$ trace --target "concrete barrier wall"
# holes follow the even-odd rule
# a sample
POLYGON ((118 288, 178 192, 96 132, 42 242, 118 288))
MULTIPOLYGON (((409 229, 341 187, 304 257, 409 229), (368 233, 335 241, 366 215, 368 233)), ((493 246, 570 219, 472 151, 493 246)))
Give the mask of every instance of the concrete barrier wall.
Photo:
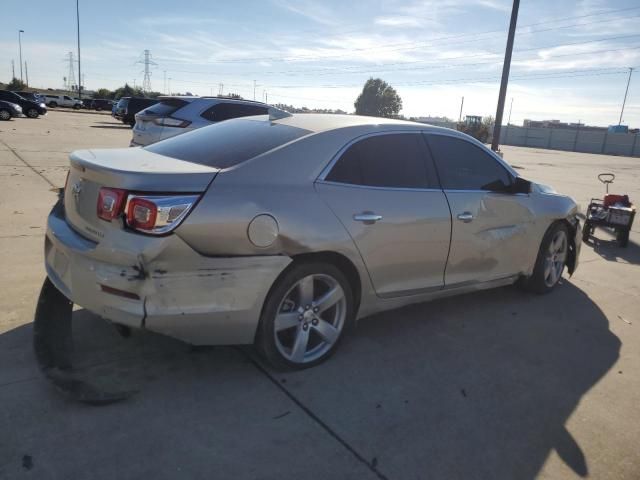
POLYGON ((504 126, 502 130, 501 143, 505 145, 522 146, 539 148, 602 154, 640 157, 640 134, 622 133, 613 133, 597 131, 585 131, 566 129, 540 128, 534 128, 510 126, 504 126))

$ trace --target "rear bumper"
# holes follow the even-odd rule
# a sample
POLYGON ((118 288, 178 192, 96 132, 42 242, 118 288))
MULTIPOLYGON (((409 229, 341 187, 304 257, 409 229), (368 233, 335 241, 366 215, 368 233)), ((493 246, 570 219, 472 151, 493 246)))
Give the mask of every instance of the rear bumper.
POLYGON ((277 277, 292 260, 288 257, 276 256, 211 258, 203 256, 193 250, 177 235, 158 238, 139 235, 124 231, 96 243, 86 239, 74 231, 65 220, 62 205, 56 205, 49 216, 45 244, 45 264, 48 277, 58 290, 73 302, 96 314, 114 322, 137 328, 144 328, 195 344, 237 344, 252 343, 264 301, 269 289, 277 277), (128 292, 128 298, 116 292, 128 292))

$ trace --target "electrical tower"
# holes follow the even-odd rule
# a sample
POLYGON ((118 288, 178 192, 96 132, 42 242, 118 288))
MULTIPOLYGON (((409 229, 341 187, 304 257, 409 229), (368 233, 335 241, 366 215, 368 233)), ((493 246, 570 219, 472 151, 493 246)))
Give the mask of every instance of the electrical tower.
POLYGON ((75 82, 75 70, 74 65, 75 61, 73 52, 69 52, 66 61, 68 61, 68 73, 66 79, 66 83, 65 87, 68 91, 72 91, 75 87, 76 83, 75 82))
POLYGON ((157 66, 158 64, 152 60, 152 56, 150 50, 145 49, 143 55, 144 55, 144 59, 137 62, 138 63, 144 64, 144 76, 142 88, 143 92, 147 92, 151 91, 151 83, 150 79, 151 75, 150 66, 157 66))

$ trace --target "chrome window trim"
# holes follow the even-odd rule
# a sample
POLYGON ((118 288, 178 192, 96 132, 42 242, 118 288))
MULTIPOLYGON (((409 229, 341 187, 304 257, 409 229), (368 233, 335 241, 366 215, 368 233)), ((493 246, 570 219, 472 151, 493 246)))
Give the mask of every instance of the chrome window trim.
POLYGON ((413 191, 417 190, 438 191, 443 191, 439 189, 421 188, 395 187, 379 187, 331 181, 325 181, 326 177, 332 169, 333 167, 346 151, 349 148, 356 143, 365 139, 378 136, 398 134, 410 134, 421 135, 425 131, 422 129, 400 129, 396 130, 389 130, 367 133, 354 138, 338 150, 327 165, 321 172, 314 183, 322 183, 370 188, 390 189, 399 190, 409 190, 413 191))
POLYGON ((420 188, 398 187, 390 187, 374 186, 362 185, 339 182, 323 180, 319 180, 314 183, 321 185, 337 186, 342 187, 353 188, 366 189, 383 190, 394 191, 427 192, 438 192, 442 194, 443 190, 436 188, 420 188))

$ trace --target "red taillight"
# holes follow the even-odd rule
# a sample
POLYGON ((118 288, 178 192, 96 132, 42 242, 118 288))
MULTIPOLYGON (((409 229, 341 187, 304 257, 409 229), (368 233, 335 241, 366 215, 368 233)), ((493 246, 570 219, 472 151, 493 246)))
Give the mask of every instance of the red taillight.
POLYGON ((144 198, 136 197, 132 197, 129 201, 127 209, 127 223, 131 228, 148 231, 153 230, 156 224, 156 220, 158 212, 157 205, 153 202, 144 198))
POLYGON ((102 187, 99 191, 97 209, 97 213, 98 217, 106 221, 110 221, 118 216, 123 210, 125 201, 127 196, 127 191, 120 189, 106 188, 102 187))

